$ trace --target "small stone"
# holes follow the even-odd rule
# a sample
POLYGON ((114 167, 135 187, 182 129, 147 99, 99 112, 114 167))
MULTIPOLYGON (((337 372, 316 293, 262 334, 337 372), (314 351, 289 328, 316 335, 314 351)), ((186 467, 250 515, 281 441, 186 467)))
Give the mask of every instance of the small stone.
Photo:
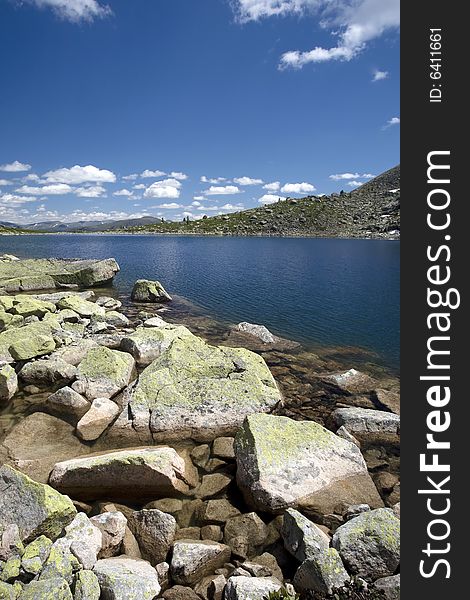
POLYGON ((164 592, 163 597, 166 600, 200 600, 200 597, 189 587, 184 586, 176 585, 164 592))
POLYGON ((268 535, 268 529, 266 525, 256 513, 252 512, 231 518, 226 523, 224 533, 224 540, 232 549, 234 553, 243 558, 255 554, 257 549, 264 545, 268 535))
POLYGON ((116 418, 120 414, 121 410, 115 402, 106 398, 96 398, 93 401, 89 410, 80 420, 77 424, 77 434, 80 439, 87 441, 96 440, 116 418))
POLYGON ((198 498, 210 498, 219 494, 226 490, 232 481, 232 477, 219 473, 213 473, 215 474, 204 475, 201 483, 195 491, 195 496, 198 498))
POLYGON ((137 541, 134 535, 127 526, 125 532, 122 542, 121 550, 123 554, 131 558, 136 558, 141 559, 142 555, 137 541))
POLYGON ((233 460, 235 459, 234 442, 234 437, 220 437, 215 439, 213 443, 212 452, 213 456, 223 459, 233 460))
POLYGON ((192 540, 179 540, 174 543, 171 565, 171 574, 173 579, 177 584, 186 585, 191 585, 199 581, 205 576, 213 573, 215 569, 222 567, 230 558, 231 552, 229 547, 215 542, 192 540))
POLYGON ((238 516, 242 513, 226 499, 214 499, 206 502, 201 517, 203 522, 209 524, 220 524, 222 525, 231 518, 238 516))
POLYGON ((41 570, 50 553, 52 546, 52 541, 43 534, 26 546, 21 562, 22 567, 28 574, 37 575, 41 570))
POLYGON ((224 598, 227 600, 264 600, 272 592, 278 591, 282 586, 281 582, 271 578, 258 578, 243 576, 229 577, 226 585, 224 598))
POLYGON ((296 590, 303 592, 311 590, 324 594, 331 594, 334 588, 342 587, 349 579, 349 575, 345 569, 338 553, 334 548, 327 548, 317 555, 304 561, 296 572, 293 583, 296 590))
POLYGON ((92 517, 90 520, 93 525, 101 531, 102 539, 101 549, 99 554, 99 558, 108 558, 116 555, 120 553, 121 545, 124 537, 127 524, 127 519, 120 511, 111 511, 92 517))
POLYGON ((201 540, 201 528, 193 526, 193 527, 182 528, 177 530, 175 534, 175 540, 184 539, 192 539, 201 540))
POLYGON ((211 458, 207 463, 204 468, 205 471, 211 473, 226 466, 227 464, 226 462, 220 459, 216 458, 211 458))
POLYGON ((349 506, 343 515, 344 520, 346 521, 357 516, 362 513, 367 512, 371 510, 369 505, 367 504, 361 504, 357 505, 353 505, 349 506))
POLYGON ((204 444, 195 447, 191 452, 191 458, 194 464, 199 467, 204 468, 208 461, 210 457, 210 448, 208 444, 204 444))
POLYGON ((183 507, 183 503, 181 500, 174 498, 164 498, 159 500, 153 501, 145 505, 143 509, 157 509, 162 512, 170 514, 174 516, 181 511, 183 507))
POLYGON ((161 586, 162 591, 168 589, 170 581, 170 565, 166 562, 161 562, 155 566, 155 570, 157 571, 159 582, 161 586))
POLYGON ((206 540, 210 540, 218 542, 221 542, 223 538, 223 534, 220 526, 216 525, 207 525, 201 528, 201 539, 206 540))
POLYGON ((56 416, 71 417, 75 421, 77 421, 83 417, 91 407, 90 402, 71 388, 71 387, 66 386, 49 396, 46 402, 47 411, 56 416))

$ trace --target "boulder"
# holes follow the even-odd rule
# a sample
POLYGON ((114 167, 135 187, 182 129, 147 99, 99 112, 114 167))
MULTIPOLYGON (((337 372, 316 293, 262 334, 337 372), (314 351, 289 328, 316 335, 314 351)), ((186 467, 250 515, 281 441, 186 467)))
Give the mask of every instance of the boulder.
POLYGON ((52 547, 52 541, 44 535, 41 535, 27 545, 21 558, 21 568, 27 573, 34 576, 38 575, 42 569, 44 564, 48 558, 52 547))
POLYGON ((90 408, 82 417, 77 424, 77 434, 80 439, 87 441, 92 441, 97 439, 107 428, 119 414, 121 410, 115 402, 106 398, 97 398, 93 400, 90 408))
POLYGON ((101 589, 102 597, 108 600, 125 600, 123 599, 154 600, 160 592, 161 588, 156 570, 147 562, 139 559, 135 559, 123 556, 98 560, 94 568, 94 572, 98 580, 101 589))
POLYGON ((44 413, 34 413, 24 418, 15 425, 5 438, 0 448, 0 454, 4 456, 4 461, 14 466, 35 480, 43 483, 47 483, 52 467, 58 462, 90 453, 90 448, 78 440, 74 434, 74 427, 65 421, 44 413))
POLYGON ((0 469, 0 528, 3 528, 13 522, 18 525, 22 540, 30 541, 43 534, 53 540, 59 536, 63 528, 71 522, 76 514, 76 510, 70 498, 59 493, 49 486, 34 481, 25 475, 4 464, 0 469))
POLYGON ((172 515, 164 513, 157 509, 145 509, 133 512, 128 525, 138 541, 143 558, 148 560, 153 566, 166 560, 169 551, 174 540, 177 528, 177 524, 175 519, 172 515))
POLYGON ((283 524, 281 532, 285 547, 299 562, 303 562, 307 559, 317 557, 322 554, 329 548, 330 540, 328 536, 312 522, 295 509, 289 508, 284 515, 283 524))
POLYGON ((330 595, 334 588, 342 587, 350 578, 337 551, 333 548, 328 548, 320 552, 315 557, 309 558, 302 563, 296 572, 293 583, 296 590, 302 592, 310 590, 323 594, 330 595))
POLYGON ((375 389, 377 382, 368 375, 353 368, 347 371, 328 375, 325 379, 328 383, 332 383, 338 390, 341 393, 348 395, 366 394, 375 389))
POLYGON ((135 375, 135 363, 133 358, 129 354, 103 347, 99 347, 90 349, 85 357, 79 365, 77 375, 77 381, 83 384, 85 390, 84 395, 90 400, 97 398, 111 398, 127 386, 135 375))
POLYGON ((101 532, 102 540, 99 557, 102 558, 108 558, 120 554, 121 546, 126 532, 127 520, 125 516, 120 511, 109 511, 91 518, 90 522, 101 532))
POLYGON ((400 558, 400 522, 391 509, 378 509, 363 513, 352 519, 337 529, 332 540, 332 545, 338 552, 351 573, 373 580, 394 574, 399 564, 400 558))
POLYGON ((91 406, 90 402, 71 388, 67 386, 65 386, 49 396, 45 406, 51 414, 61 417, 69 418, 74 422, 79 420, 87 413, 91 406))
POLYGON ((238 331, 249 334, 257 338, 266 344, 275 343, 277 339, 265 326, 261 325, 253 324, 246 322, 241 322, 233 328, 238 331))
POLYGON ((282 586, 282 583, 273 578, 242 576, 237 576, 228 578, 224 593, 224 600, 265 600, 271 592, 279 591, 282 586))
POLYGON ((9 355, 15 360, 28 360, 52 352, 56 346, 52 333, 51 327, 45 323, 40 323, 36 322, 20 327, 7 329, 9 330, 0 333, 0 356, 9 355))
POLYGON ((224 536, 224 542, 230 546, 234 554, 242 558, 254 556, 257 552, 265 543, 268 537, 268 527, 256 513, 252 512, 247 514, 236 516, 228 520, 225 525, 224 536))
POLYGON ((37 299, 27 295, 22 296, 15 296, 12 300, 12 307, 8 312, 14 315, 19 315, 25 318, 33 316, 43 318, 48 313, 54 313, 56 310, 56 305, 50 302, 37 299))
POLYGON ((360 441, 375 439, 391 440, 396 439, 400 431, 400 416, 396 414, 389 412, 367 409, 357 407, 337 408, 332 415, 338 427, 344 426, 350 433, 360 441))
POLYGON ((6 364, 7 365, 0 366, 0 403, 4 402, 8 402, 14 396, 18 389, 18 379, 15 371, 10 365, 6 364))
POLYGON ((247 350, 212 346, 193 335, 175 339, 168 349, 143 371, 131 395, 129 406, 113 427, 116 434, 126 437, 138 435, 142 441, 153 439, 157 442, 166 442, 190 438, 203 442, 211 441, 217 437, 234 434, 247 414, 271 411, 282 398, 275 381, 262 357, 247 350))
POLYGON ((19 373, 19 377, 25 385, 37 385, 41 387, 50 386, 54 386, 60 383, 69 383, 75 378, 77 369, 60 358, 56 357, 43 359, 27 363, 23 366, 19 373))
POLYGON ((231 553, 230 548, 225 545, 210 541, 188 540, 177 540, 174 545, 171 563, 171 574, 173 579, 177 584, 184 585, 192 585, 200 581, 203 577, 212 573, 229 561, 231 553))
POLYGON ((65 536, 60 538, 61 548, 65 550, 70 550, 80 563, 86 569, 91 569, 96 562, 103 543, 103 536, 101 531, 84 513, 80 512, 75 517, 71 523, 65 529, 65 536))
POLYGON ((376 580, 373 587, 378 590, 382 593, 385 600, 400 600, 400 574, 384 577, 376 580))
POLYGON ((136 281, 133 288, 131 296, 132 301, 137 302, 167 302, 172 300, 171 296, 166 291, 159 281, 154 281, 141 279, 136 281))
POLYGON ((177 339, 188 339, 193 340, 195 337, 187 328, 181 325, 173 325, 167 324, 163 327, 155 328, 139 328, 134 332, 122 338, 121 345, 121 350, 132 354, 138 364, 142 366, 147 366, 169 348, 173 341, 177 339))
POLYGON ((60 577, 54 577, 44 580, 32 581, 25 586, 19 596, 17 600, 48 600, 52 599, 57 600, 74 600, 67 581, 60 577))
POLYGON ((188 488, 185 482, 185 463, 173 448, 157 447, 134 450, 125 450, 69 460, 56 464, 50 476, 50 482, 52 486, 80 500, 94 500, 100 498, 117 501, 135 498, 142 500, 159 497, 165 497, 187 492, 188 488))
POLYGON ((95 341, 89 338, 85 338, 74 342, 55 351, 51 356, 51 358, 59 358, 71 365, 78 366, 92 348, 96 348, 98 345, 95 341))
POLYGON ((92 570, 80 570, 76 577, 74 600, 100 600, 101 592, 98 579, 92 570))
POLYGON ((290 507, 297 508, 309 514, 322 516, 335 512, 341 515, 345 507, 352 504, 367 503, 375 508, 383 505, 360 452, 356 445, 337 436, 317 423, 308 421, 295 421, 286 417, 257 414, 246 418, 242 428, 237 435, 235 445, 237 464, 237 482, 249 504, 260 510, 274 513, 283 511, 290 507))

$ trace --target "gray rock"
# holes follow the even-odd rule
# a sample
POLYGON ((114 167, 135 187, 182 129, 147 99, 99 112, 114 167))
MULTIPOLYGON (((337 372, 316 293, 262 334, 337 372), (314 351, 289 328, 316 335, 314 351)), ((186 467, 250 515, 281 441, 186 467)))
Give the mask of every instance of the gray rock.
POLYGON ((261 325, 253 324, 246 322, 242 322, 234 327, 235 330, 240 332, 247 333, 257 338, 263 342, 267 344, 271 343, 275 343, 278 338, 271 333, 265 326, 261 325))
POLYGON ((258 578, 246 576, 235 576, 228 579, 225 589, 224 596, 224 600, 263 600, 272 592, 276 592, 282 587, 282 583, 272 578, 258 578))
POLYGON ((381 577, 393 575, 399 564, 400 558, 400 521, 390 509, 378 509, 363 513, 352 519, 337 529, 332 540, 332 545, 339 553, 351 573, 375 580, 381 577))
POLYGON ((0 469, 0 528, 4 528, 13 522, 18 525, 22 540, 29 541, 43 534, 54 540, 59 536, 63 528, 70 523, 76 514, 76 510, 70 498, 59 493, 47 485, 35 482, 23 474, 4 464, 0 469))
POLYGON ((345 426, 341 426, 336 432, 336 436, 337 435, 342 438, 353 443, 360 448, 361 446, 360 442, 347 430, 345 426))
POLYGON ((65 536, 61 538, 61 547, 70 550, 86 570, 92 568, 95 564, 102 545, 102 536, 101 532, 90 520, 85 513, 80 512, 75 517, 71 523, 65 529, 65 536))
POLYGON ((286 548, 299 562, 303 562, 307 559, 316 557, 324 553, 329 547, 330 541, 328 536, 312 522, 295 509, 288 509, 284 515, 283 523, 281 534, 286 548))
POLYGON ((362 513, 370 511, 370 506, 366 504, 361 504, 357 505, 352 505, 348 507, 348 508, 343 515, 343 517, 346 521, 357 516, 362 513))
POLYGON ((202 541, 196 540, 179 540, 174 543, 171 565, 171 574, 173 579, 177 584, 186 585, 193 585, 205 576, 212 573, 218 568, 222 567, 230 558, 231 552, 229 547, 215 542, 202 541))
POLYGON ((169 587, 170 581, 170 565, 166 562, 161 562, 154 567, 157 572, 158 578, 163 592, 169 587))
POLYGON ((99 296, 96 300, 96 304, 100 306, 101 306, 107 310, 115 310, 119 309, 122 305, 122 303, 117 299, 112 297, 106 296, 99 296))
POLYGON ((19 377, 24 383, 28 385, 32 384, 42 386, 51 386, 60 383, 69 383, 75 378, 77 370, 74 366, 69 364, 60 358, 55 357, 27 363, 23 366, 19 373, 19 377))
POLYGON ((378 579, 374 583, 374 588, 379 590, 383 593, 385 600, 400 600, 400 574, 390 576, 378 579))
POLYGON ((235 458, 234 443, 234 437, 219 437, 214 440, 212 448, 212 455, 219 458, 224 459, 231 460, 235 458))
POLYGON ((264 545, 268 537, 268 527, 256 513, 250 513, 233 517, 226 522, 224 532, 224 542, 230 546, 234 554, 242 558, 246 558, 255 554, 260 547, 264 545))
POLYGON ((85 357, 89 350, 97 347, 97 343, 93 340, 89 338, 85 338, 74 342, 64 347, 57 349, 51 356, 51 358, 59 358, 71 365, 78 366, 85 357))
POLYGON ((82 417, 77 424, 77 434, 80 439, 88 441, 96 440, 116 418, 120 414, 121 410, 115 402, 106 398, 96 398, 93 401, 89 410, 82 417))
POLYGON ((165 592, 162 597, 166 600, 200 600, 200 596, 193 591, 190 587, 176 585, 166 591, 165 592))
POLYGON ((133 512, 128 525, 138 541, 142 556, 152 564, 155 565, 166 560, 170 548, 174 541, 177 528, 177 524, 175 519, 172 515, 164 513, 157 509, 145 509, 133 512))
POLYGON ((164 327, 168 325, 168 323, 158 316, 154 316, 145 320, 143 324, 145 328, 146 327, 164 327))
POLYGON ((156 570, 147 562, 142 560, 129 558, 124 556, 102 559, 97 562, 94 568, 94 572, 98 579, 102 595, 102 600, 154 600, 160 592, 161 588, 156 570))
POLYGON ((220 524, 222 525, 231 518, 240 515, 240 511, 226 499, 214 499, 206 502, 201 516, 202 522, 209 524, 220 524))
POLYGON ((6 561, 13 557, 17 558, 22 556, 24 549, 19 529, 17 525, 13 523, 2 527, 2 530, 0 538, 0 561, 6 561))
POLYGON ((343 508, 352 504, 366 503, 376 508, 384 505, 370 476, 360 450, 352 443, 342 439, 315 422, 307 421, 295 421, 286 417, 261 414, 246 417, 243 427, 237 435, 235 445, 237 464, 237 481, 248 503, 260 510, 277 513, 290 507, 299 508, 312 515, 324 515, 336 512, 342 513, 343 508))
POLYGON ((19 600, 48 600, 52 598, 55 600, 73 600, 72 593, 66 580, 60 577, 56 577, 45 580, 32 581, 25 586, 19 596, 19 600))
POLYGON ((187 492, 188 488, 185 482, 185 463, 173 448, 157 447, 134 450, 125 450, 69 460, 56 464, 50 476, 50 484, 76 498, 86 500, 101 497, 117 501, 121 499, 125 501, 134 498, 141 500, 153 497, 174 495, 187 492))
POLYGON ((135 302, 167 302, 172 300, 171 296, 166 291, 159 281, 154 281, 141 279, 136 281, 132 290, 131 299, 135 302))
POLYGON ((350 433, 356 437, 364 437, 371 433, 376 434, 389 434, 395 436, 399 434, 400 424, 400 416, 390 412, 373 410, 356 407, 349 407, 335 410, 333 414, 336 423, 339 427, 344 426, 350 433))
POLYGON ((99 558, 108 558, 119 554, 126 530, 127 520, 125 516, 120 511, 109 511, 93 517, 89 521, 101 532, 102 540, 99 558))
POLYGON ((0 403, 4 402, 8 402, 14 396, 18 389, 18 379, 15 371, 10 365, 6 364, 7 365, 0 365, 0 403))
POLYGON ((349 576, 337 551, 333 548, 327 548, 313 557, 306 560, 301 564, 296 573, 293 581, 295 589, 301 592, 311 590, 325 594, 331 594, 333 589, 341 587, 349 580, 349 576))
POLYGON ((70 418, 75 422, 79 420, 91 408, 91 403, 67 385, 49 396, 46 403, 47 410, 54 415, 58 416, 62 416, 70 418))
POLYGON ((200 484, 195 491, 195 497, 204 499, 215 496, 225 491, 232 481, 233 478, 222 473, 213 473, 215 474, 204 475, 200 484))
POLYGON ((81 570, 76 577, 74 600, 100 600, 100 596, 101 592, 98 579, 92 570, 81 570))

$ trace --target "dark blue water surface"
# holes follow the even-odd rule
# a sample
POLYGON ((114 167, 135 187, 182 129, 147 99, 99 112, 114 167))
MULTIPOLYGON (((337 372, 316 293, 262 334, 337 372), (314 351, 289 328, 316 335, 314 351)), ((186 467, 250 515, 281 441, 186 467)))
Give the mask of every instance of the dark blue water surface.
POLYGON ((159 279, 170 292, 186 298, 203 308, 213 317, 233 323, 244 321, 266 324, 273 333, 313 346, 358 346, 375 352, 381 360, 394 369, 398 368, 399 356, 399 243, 390 241, 300 238, 237 238, 165 236, 79 235, 0 236, 0 253, 9 252, 21 257, 71 257, 94 258, 115 257, 121 266, 121 272, 114 282, 120 292, 129 293, 134 281, 139 278, 159 279))

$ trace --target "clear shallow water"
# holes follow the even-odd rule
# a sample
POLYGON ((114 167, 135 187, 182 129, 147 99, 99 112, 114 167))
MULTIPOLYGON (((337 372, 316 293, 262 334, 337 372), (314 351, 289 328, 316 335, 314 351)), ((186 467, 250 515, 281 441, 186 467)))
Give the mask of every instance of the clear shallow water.
POLYGON ((390 241, 298 238, 255 238, 95 235, 49 235, 45 236, 0 236, 0 253, 11 253, 21 257, 101 258, 115 257, 122 269, 114 284, 119 293, 129 294, 135 280, 139 278, 159 279, 170 292, 186 298, 204 309, 213 317, 232 323, 246 321, 265 324, 273 333, 302 342, 310 347, 333 346, 350 346, 363 348, 377 354, 378 359, 396 371, 399 364, 399 243, 390 241))

